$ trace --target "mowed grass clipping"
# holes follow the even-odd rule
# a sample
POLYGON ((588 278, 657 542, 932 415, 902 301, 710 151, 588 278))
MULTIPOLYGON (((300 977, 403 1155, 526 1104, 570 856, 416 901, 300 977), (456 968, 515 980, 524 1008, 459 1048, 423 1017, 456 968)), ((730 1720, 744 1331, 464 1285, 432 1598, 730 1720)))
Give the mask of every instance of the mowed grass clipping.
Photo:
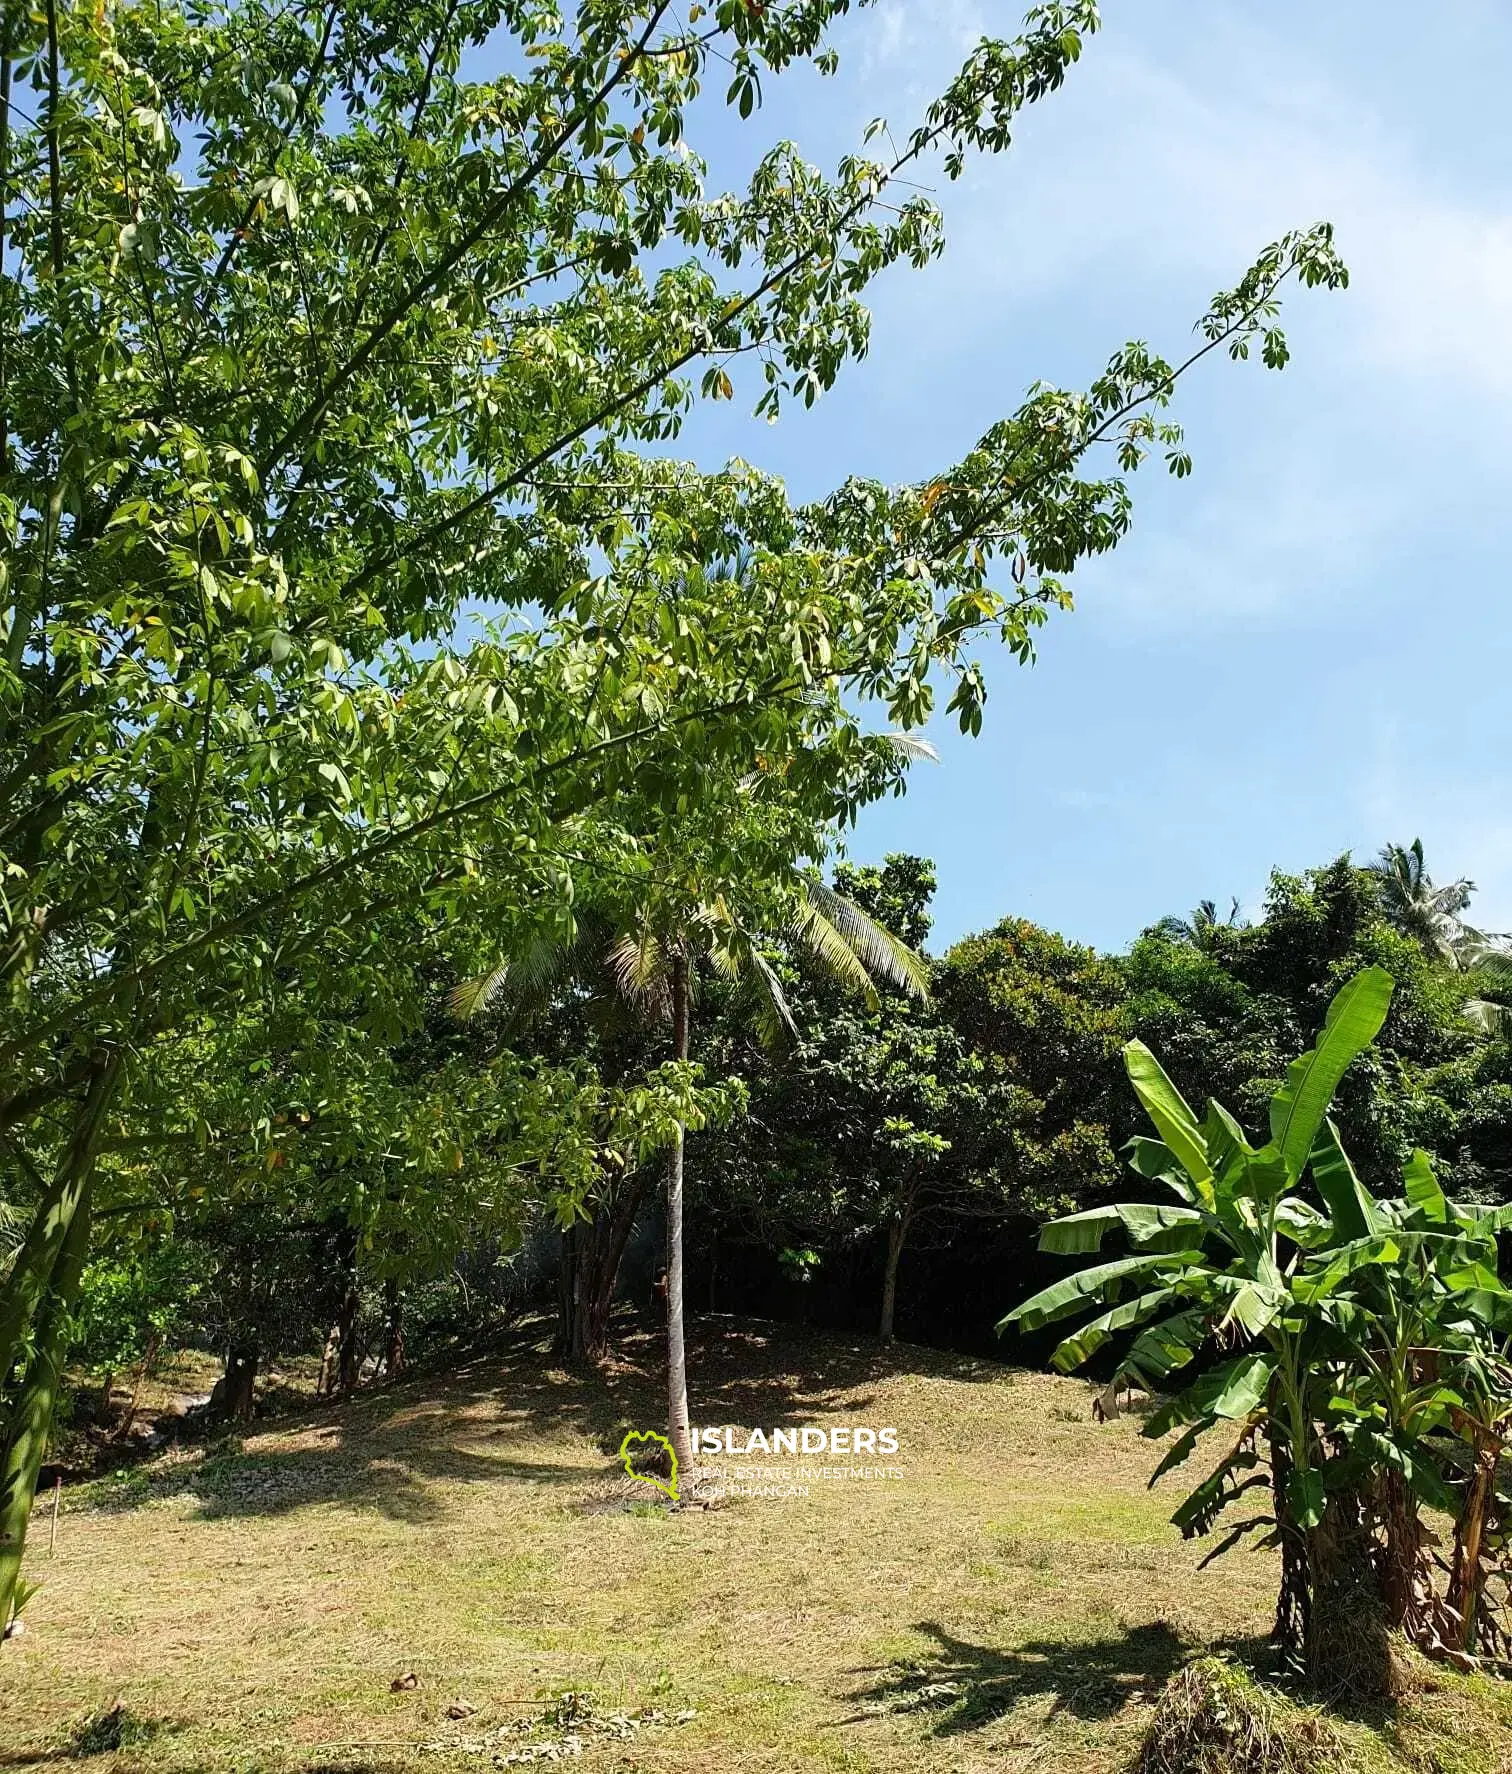
MULTIPOLYGON (((43 1513, 34 1528, 28 1632, 0 1653, 0 1767, 83 1753, 92 1768, 243 1770, 521 1767, 559 1763, 626 1774, 724 1774, 730 1770, 1116 1770, 1130 1765, 1167 1679, 1200 1649, 1252 1650, 1269 1628, 1275 1573, 1270 1555, 1242 1551, 1199 1573, 1204 1544, 1187 1545, 1167 1522, 1179 1485, 1145 1488, 1158 1455, 1132 1418, 1097 1424, 1086 1385, 954 1357, 706 1318, 692 1348, 696 1421, 764 1428, 809 1422, 896 1427, 903 1477, 813 1481, 807 1496, 741 1498, 667 1514, 614 1461, 623 1430, 662 1422, 655 1339, 636 1331, 603 1375, 567 1373, 530 1339, 454 1373, 280 1421, 236 1446, 180 1452, 67 1498, 52 1558, 43 1513)), ((1512 1739, 1512 1708, 1499 1684, 1436 1677, 1403 1719, 1349 1729, 1363 1764, 1495 1774, 1512 1739)))

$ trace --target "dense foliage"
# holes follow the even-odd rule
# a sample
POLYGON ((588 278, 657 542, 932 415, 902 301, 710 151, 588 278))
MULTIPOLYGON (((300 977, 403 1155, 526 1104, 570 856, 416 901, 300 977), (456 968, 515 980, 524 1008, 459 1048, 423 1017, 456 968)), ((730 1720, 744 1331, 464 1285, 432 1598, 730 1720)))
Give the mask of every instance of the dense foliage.
POLYGON ((578 904, 613 897, 621 924, 663 942, 711 911, 724 925, 711 953, 789 927, 839 822, 903 781, 911 751, 877 729, 918 727, 942 687, 952 716, 975 733, 986 693, 983 639, 1024 660, 1077 560, 1115 546, 1131 519, 1125 476, 1153 449, 1180 475, 1191 465, 1164 412, 1179 374, 1210 351, 1285 363, 1275 301, 1283 283, 1343 284, 1327 228, 1286 237, 1213 302, 1181 364, 1131 343, 1083 393, 1044 387, 921 485, 848 482, 807 506, 744 463, 707 473, 665 454, 692 403, 751 391, 767 417, 812 402, 867 345, 866 286, 890 265, 925 265, 941 248, 940 214, 909 175, 1007 149, 1022 112, 1059 88, 1098 19, 1089 0, 1039 6, 1017 38, 984 40, 896 148, 857 151, 826 176, 782 143, 761 154, 744 191, 711 191, 692 134, 710 75, 742 120, 787 67, 834 64, 829 34, 850 0, 723 0, 689 23, 662 0, 452 0, 448 4, 49 3, 0 24, 0 520, 5 621, 0 671, 0 1110, 8 1202, 24 1223, 0 1296, 0 1618, 6 1617, 93 1224, 208 1220, 212 1246, 241 1209, 331 1232, 347 1280, 361 1251, 393 1279, 445 1263, 467 1231, 510 1240, 537 1199, 570 1224, 607 1165, 637 1163, 712 1111, 687 1060, 607 1083, 574 1057, 415 1051, 441 986, 576 941, 578 904))
POLYGON ((1291 1064, 1268 1104, 1269 1139, 1258 1148, 1216 1099, 1200 1121, 1143 1042, 1125 1049, 1129 1077, 1160 1138, 1136 1137, 1130 1159, 1140 1176, 1160 1183, 1177 1204, 1117 1203, 1051 1222, 1041 1242, 1061 1254, 1096 1252, 1111 1231, 1126 1234, 1132 1253, 1079 1270, 1013 1309, 1003 1323, 1035 1330, 1097 1304, 1106 1307, 1059 1345, 1054 1362, 1070 1372, 1111 1341, 1135 1333, 1107 1390, 1111 1409, 1125 1384, 1169 1393, 1171 1377, 1208 1355, 1200 1376, 1165 1398, 1144 1423, 1151 1438, 1181 1429, 1151 1483, 1189 1458, 1203 1435, 1226 1431, 1221 1461, 1177 1509, 1174 1519, 1188 1536, 1229 1526, 1219 1554, 1261 1529, 1283 1557, 1277 1632, 1321 1690, 1379 1697, 1392 1691, 1387 1629, 1404 1630, 1426 1649, 1504 1654, 1510 1640, 1502 1530, 1511 1498, 1499 1471, 1503 1435, 1512 1417, 1512 1293, 1499 1277, 1497 1235, 1512 1224, 1512 1210, 1454 1202, 1445 1196, 1427 1152, 1415 1150, 1402 1170, 1400 1198, 1378 1198, 1358 1178, 1328 1112, 1340 1083, 1384 1026, 1394 983, 1382 968, 1364 968, 1333 998, 1315 1046, 1291 1064), (1445 1592, 1435 1589, 1423 1508, 1444 1511, 1456 1524, 1445 1592), (1236 1526, 1222 1518, 1242 1500, 1251 1510, 1236 1526))

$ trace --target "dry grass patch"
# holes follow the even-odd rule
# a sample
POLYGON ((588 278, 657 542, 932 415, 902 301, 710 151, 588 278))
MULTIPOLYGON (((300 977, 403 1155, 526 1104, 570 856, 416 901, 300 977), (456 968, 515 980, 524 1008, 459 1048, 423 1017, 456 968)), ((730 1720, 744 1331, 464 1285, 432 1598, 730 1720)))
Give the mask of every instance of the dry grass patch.
POLYGON ((482 1770, 527 1747, 592 1774, 796 1774, 1123 1774, 1134 1760, 1167 1680, 1199 1649, 1267 1630, 1275 1573, 1266 1554, 1242 1554, 1205 1573, 1165 1518, 1176 1498, 1145 1491, 1156 1456, 1132 1420, 1095 1424, 1084 1385, 932 1353, 705 1318, 692 1351, 697 1420, 760 1428, 827 1421, 897 1427, 903 1478, 814 1481, 806 1497, 734 1498, 713 1509, 637 1508, 613 1461, 624 1428, 659 1423, 660 1383, 653 1338, 634 1331, 601 1376, 555 1370, 531 1338, 455 1373, 273 1423, 241 1444, 175 1454, 68 1499, 55 1559, 36 1558, 30 1633, 0 1656, 0 1766, 38 1766, 119 1703, 142 1732, 89 1758, 90 1768, 164 1770, 482 1770), (535 1729, 568 1692, 601 1719, 634 1720, 629 1734, 535 1729))

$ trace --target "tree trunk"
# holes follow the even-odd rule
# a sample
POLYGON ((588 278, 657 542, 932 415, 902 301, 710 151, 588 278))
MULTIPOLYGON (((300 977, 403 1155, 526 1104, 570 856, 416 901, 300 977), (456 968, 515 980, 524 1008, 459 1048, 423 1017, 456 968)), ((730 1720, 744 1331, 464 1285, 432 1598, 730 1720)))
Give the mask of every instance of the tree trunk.
POLYGON ((334 1396, 336 1388, 336 1377, 340 1343, 340 1325, 338 1321, 332 1323, 324 1343, 317 1381, 316 1392, 318 1397, 334 1396))
POLYGON ((6 1445, 0 1467, 0 1627, 10 1622, 32 1503, 61 1382, 67 1352, 72 1313, 87 1252, 89 1224, 87 1183, 75 1210, 53 1272, 49 1292, 34 1320, 34 1347, 26 1372, 8 1415, 6 1445))
MULTIPOLYGON (((694 1471, 688 1398, 684 1324, 684 1129, 678 1125, 670 1152, 667 1173, 667 1335, 668 1357, 668 1434, 677 1462, 679 1483, 691 1483, 694 1471)), ((672 995, 675 1057, 685 1061, 689 1053, 689 984, 686 958, 679 953, 673 960, 672 995)))
POLYGON ((909 1213, 906 1207, 888 1229, 888 1244, 879 1329, 880 1340, 889 1345, 894 1339, 894 1325, 898 1275, 909 1223, 909 1213))
POLYGON ((1391 1697, 1395 1685, 1386 1612, 1377 1571, 1376 1544, 1365 1499, 1351 1492, 1336 1492, 1327 1497, 1322 1522, 1307 1535, 1310 1600, 1306 1654, 1307 1677, 1317 1693, 1329 1701, 1377 1701, 1391 1697))
POLYGON ((1270 1453, 1273 1506, 1280 1540, 1281 1570, 1273 1638, 1295 1673, 1304 1666, 1308 1640, 1311 1597, 1306 1534, 1290 1517, 1287 1500, 1287 1489, 1291 1466, 1286 1440, 1275 1424, 1279 1409, 1274 1378, 1271 1396, 1271 1422, 1266 1432, 1270 1453))
POLYGON ((593 1363, 608 1355, 610 1325, 619 1269, 647 1187, 647 1172, 640 1171, 623 1191, 600 1203, 592 1219, 579 1222, 562 1235, 562 1262, 559 1298, 558 1352, 571 1360, 593 1363))
POLYGON ((102 1053, 96 1056, 88 1089, 79 1108, 72 1137, 0 1293, 0 1390, 13 1383, 9 1407, 0 1418, 0 1627, 10 1619, 38 1471, 50 1428, 68 1345, 70 1318, 88 1248, 90 1179, 105 1116, 121 1076, 119 1057, 102 1053))
POLYGON ((385 1283, 385 1331, 383 1371, 386 1378, 392 1380, 402 1375, 406 1364, 403 1319, 403 1297, 397 1278, 389 1278, 385 1283))
POLYGON ((1379 1561, 1379 1583, 1387 1626, 1416 1640, 1420 1636, 1424 1533, 1416 1501, 1400 1473, 1389 1469, 1378 1476, 1378 1510, 1384 1529, 1384 1542, 1379 1561))
POLYGON ((154 1329, 147 1338, 143 1356, 135 1372, 132 1389, 124 1417, 111 1436, 112 1441, 122 1441, 129 1435, 135 1420, 142 1388, 161 1347, 161 1334, 154 1329))
POLYGON ((1501 1444, 1497 1437, 1475 1432, 1475 1456, 1465 1498, 1456 1526, 1447 1602, 1456 1615, 1459 1635, 1458 1649, 1474 1654, 1477 1642, 1477 1618, 1485 1576, 1482 1557, 1488 1527, 1492 1527, 1501 1444))
POLYGON ((360 1375, 361 1356, 358 1343, 358 1325, 360 1310, 360 1294, 357 1269, 359 1243, 357 1227, 343 1223, 337 1234, 337 1253, 340 1293, 333 1334, 335 1338, 335 1384, 342 1396, 349 1395, 356 1387, 360 1375))
POLYGON ((353 1279, 343 1296, 338 1319, 338 1349, 337 1374, 339 1391, 344 1397, 356 1389, 360 1373, 361 1353, 358 1338, 360 1295, 353 1279))

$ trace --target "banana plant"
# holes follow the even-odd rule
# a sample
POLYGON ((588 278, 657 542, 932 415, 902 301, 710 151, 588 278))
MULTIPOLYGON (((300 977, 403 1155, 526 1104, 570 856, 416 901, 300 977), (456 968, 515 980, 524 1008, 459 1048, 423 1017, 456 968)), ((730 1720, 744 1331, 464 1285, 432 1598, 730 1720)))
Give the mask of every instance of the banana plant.
POLYGON ((1099 1306, 1055 1351, 1051 1362, 1069 1373, 1124 1333, 1134 1333, 1104 1397, 1135 1385, 1156 1393, 1208 1353, 1196 1378, 1163 1397, 1144 1425, 1149 1437, 1181 1432, 1156 1469, 1152 1484, 1188 1458, 1204 1434, 1225 1427, 1235 1437, 1223 1459, 1177 1508, 1173 1519, 1187 1536, 1210 1532, 1233 1503, 1264 1486, 1271 1503, 1232 1526, 1210 1560, 1262 1528, 1283 1553, 1283 1594, 1277 1629, 1313 1662, 1320 1647, 1306 1643, 1322 1568, 1338 1566, 1342 1525, 1353 1524, 1353 1557, 1368 1561, 1390 1619, 1431 1644, 1464 1615, 1425 1600, 1419 1504, 1455 1512, 1444 1439, 1470 1440, 1507 1402, 1500 1342, 1512 1328, 1512 1298, 1497 1272, 1496 1235, 1510 1215, 1449 1202, 1421 1151, 1408 1161, 1401 1200, 1379 1201, 1362 1185, 1341 1145, 1327 1109, 1348 1067, 1379 1033, 1391 1001, 1391 976, 1372 967, 1352 978, 1333 1000, 1315 1046, 1293 1063, 1269 1107, 1270 1139, 1256 1148, 1224 1107, 1211 1101, 1201 1122, 1146 1047, 1135 1041, 1124 1052, 1131 1081, 1159 1136, 1131 1141, 1130 1160, 1138 1174, 1167 1188, 1174 1202, 1106 1205, 1045 1226, 1040 1247, 1067 1255, 1098 1253, 1109 1233, 1122 1232, 1131 1254, 1096 1264, 1054 1284, 1010 1312, 999 1327, 1033 1331, 1099 1306))

